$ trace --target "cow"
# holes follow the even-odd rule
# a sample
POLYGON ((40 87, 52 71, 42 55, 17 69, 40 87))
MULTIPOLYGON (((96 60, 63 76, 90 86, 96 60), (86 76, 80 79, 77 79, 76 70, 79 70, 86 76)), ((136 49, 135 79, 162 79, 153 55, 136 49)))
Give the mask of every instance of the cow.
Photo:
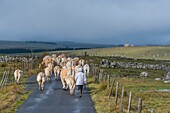
POLYGON ((39 63, 39 68, 41 68, 43 66, 48 66, 48 64, 53 62, 53 59, 48 55, 44 57, 42 62, 41 63, 40 65, 39 63))
POLYGON ((79 61, 79 65, 82 66, 84 66, 85 62, 85 60, 84 59, 80 59, 79 61))
POLYGON ((76 86, 75 81, 73 77, 74 76, 69 75, 71 76, 66 76, 65 79, 66 85, 66 89, 67 91, 69 87, 70 93, 70 95, 74 95, 75 89, 76 86))
POLYGON ((40 72, 37 76, 37 80, 39 88, 39 90, 44 90, 45 77, 45 73, 44 72, 40 72))
POLYGON ((90 68, 89 64, 85 64, 83 67, 83 71, 86 76, 89 76, 90 68))
POLYGON ((47 82, 51 81, 51 78, 53 69, 53 65, 54 64, 50 63, 47 65, 49 66, 44 69, 46 77, 47 77, 47 82))
POLYGON ((60 74, 60 70, 61 70, 59 66, 55 66, 53 70, 54 70, 55 80, 58 80, 60 74))
POLYGON ((65 81, 65 77, 69 76, 67 75, 68 73, 68 69, 65 67, 64 66, 61 70, 60 77, 64 91, 66 88, 65 81))
POLYGON ((20 82, 19 82, 22 75, 23 75, 23 71, 18 69, 16 71, 15 69, 14 76, 15 80, 17 84, 20 84, 20 82))

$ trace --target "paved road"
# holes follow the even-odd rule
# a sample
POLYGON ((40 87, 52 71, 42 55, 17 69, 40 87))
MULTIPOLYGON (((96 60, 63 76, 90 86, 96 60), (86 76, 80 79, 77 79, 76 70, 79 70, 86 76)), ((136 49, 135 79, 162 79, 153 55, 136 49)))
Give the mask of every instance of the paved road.
POLYGON ((83 90, 83 94, 82 97, 77 96, 79 95, 78 90, 75 91, 75 95, 73 96, 72 97, 69 93, 69 91, 66 91, 62 90, 62 86, 60 81, 55 81, 53 77, 52 80, 50 83, 46 83, 45 86, 45 90, 43 91, 39 91, 37 86, 30 96, 25 102, 17 111, 16 113, 96 113, 93 103, 91 100, 90 96, 89 91, 88 89, 83 90))

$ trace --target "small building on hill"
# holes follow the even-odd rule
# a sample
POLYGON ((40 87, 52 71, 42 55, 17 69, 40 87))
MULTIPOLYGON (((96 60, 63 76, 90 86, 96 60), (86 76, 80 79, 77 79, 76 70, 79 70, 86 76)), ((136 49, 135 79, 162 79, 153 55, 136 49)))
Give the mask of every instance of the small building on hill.
POLYGON ((131 44, 124 44, 124 47, 133 47, 135 45, 131 44))

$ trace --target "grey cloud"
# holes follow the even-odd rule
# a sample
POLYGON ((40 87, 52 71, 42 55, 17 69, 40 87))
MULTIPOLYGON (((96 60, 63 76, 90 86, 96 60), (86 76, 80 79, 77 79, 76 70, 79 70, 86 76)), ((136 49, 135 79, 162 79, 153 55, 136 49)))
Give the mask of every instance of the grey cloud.
POLYGON ((83 42, 109 43, 116 44, 124 43, 145 44, 164 44, 170 41, 170 4, 169 0, 129 0, 84 0, 86 1, 80 0, 0 0, 0 39, 5 40, 37 40, 52 41, 63 40, 83 42))

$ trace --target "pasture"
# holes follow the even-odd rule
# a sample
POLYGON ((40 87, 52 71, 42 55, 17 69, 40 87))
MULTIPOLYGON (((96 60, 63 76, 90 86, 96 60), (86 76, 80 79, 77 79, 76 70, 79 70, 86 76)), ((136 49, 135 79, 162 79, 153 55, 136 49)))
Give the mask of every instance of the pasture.
MULTIPOLYGON (((117 57, 118 58, 112 57, 84 57, 84 59, 88 60, 92 65, 97 64, 97 67, 99 67, 99 69, 103 69, 103 73, 110 76, 111 82, 114 78, 116 82, 119 82, 119 86, 118 95, 119 99, 118 100, 118 105, 120 105, 121 101, 120 99, 121 97, 121 91, 123 86, 125 90, 125 98, 124 113, 127 109, 128 103, 128 97, 130 90, 132 93, 132 105, 131 112, 137 112, 138 106, 138 98, 142 97, 143 105, 143 112, 150 113, 153 108, 155 112, 165 113, 169 112, 170 102, 169 97, 170 99, 170 89, 169 84, 166 84, 162 81, 164 80, 156 81, 155 78, 163 78, 164 76, 167 72, 166 70, 143 69, 133 69, 129 68, 125 69, 119 68, 106 68, 108 67, 103 68, 99 66, 101 61, 102 59, 106 59, 115 61, 130 62, 141 62, 149 64, 164 64, 168 66, 169 66, 169 62, 168 64, 167 61, 155 60, 147 60, 141 59, 137 60, 133 60, 125 58, 121 58, 117 57), (140 78, 140 73, 144 71, 148 71, 150 74, 149 73, 149 78, 146 79, 140 78)), ((88 86, 91 90, 92 101, 93 99, 95 106, 95 107, 98 113, 102 113, 105 112, 110 113, 115 112, 119 112, 120 106, 115 107, 117 108, 114 108, 115 91, 116 85, 114 85, 113 91, 113 95, 111 95, 111 99, 109 101, 108 97, 110 92, 110 88, 107 88, 107 82, 97 82, 96 84, 96 78, 97 77, 93 76, 88 78, 88 86)), ((90 70, 92 71, 91 75, 93 75, 93 65, 90 70)), ((105 77, 101 78, 105 80, 105 77)), ((99 74, 98 72, 97 76, 99 77, 98 74, 99 74)))
POLYGON ((72 51, 68 51, 68 53, 73 54, 84 55, 86 51, 87 53, 87 55, 92 56, 114 56, 130 58, 137 59, 146 59, 163 60, 170 60, 170 47, 168 46, 139 46, 137 47, 120 47, 106 48, 94 49, 82 50, 72 51))

